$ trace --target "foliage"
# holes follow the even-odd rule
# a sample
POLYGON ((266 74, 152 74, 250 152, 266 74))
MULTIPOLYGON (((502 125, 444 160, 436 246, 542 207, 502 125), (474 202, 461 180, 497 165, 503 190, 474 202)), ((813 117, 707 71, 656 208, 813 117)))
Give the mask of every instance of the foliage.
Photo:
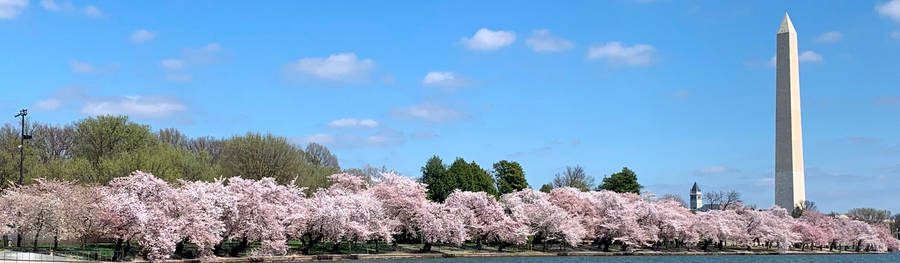
POLYGON ((607 177, 603 178, 602 183, 599 188, 605 190, 613 191, 619 193, 632 193, 639 194, 643 186, 638 183, 637 177, 635 173, 627 167, 623 167, 621 171, 613 174, 607 177))
POLYGON ((887 210, 883 210, 872 208, 853 208, 848 211, 846 215, 851 218, 872 224, 879 224, 883 223, 891 217, 891 212, 887 210))
POLYGON ((543 184, 539 190, 540 192, 549 193, 553 190, 553 186, 550 184, 543 184))
POLYGON ((432 156, 421 169, 423 173, 422 182, 426 184, 428 188, 428 198, 431 200, 441 202, 455 190, 485 192, 493 196, 498 196, 494 178, 492 177, 475 162, 466 162, 463 158, 458 158, 448 167, 443 164, 441 159, 437 156, 432 156))
POLYGON ((521 166, 518 162, 503 160, 493 164, 493 172, 497 182, 497 189, 499 194, 501 195, 518 191, 529 187, 523 170, 521 166))

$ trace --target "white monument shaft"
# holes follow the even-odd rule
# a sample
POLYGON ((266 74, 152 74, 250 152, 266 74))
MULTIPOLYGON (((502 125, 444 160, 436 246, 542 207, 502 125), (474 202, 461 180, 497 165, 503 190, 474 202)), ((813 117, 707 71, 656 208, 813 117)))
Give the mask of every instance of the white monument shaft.
POLYGON ((805 200, 804 168, 803 159, 800 98, 799 83, 797 34, 788 15, 786 13, 777 35, 776 76, 776 109, 775 198, 775 204, 791 211, 794 207, 802 205, 805 200))

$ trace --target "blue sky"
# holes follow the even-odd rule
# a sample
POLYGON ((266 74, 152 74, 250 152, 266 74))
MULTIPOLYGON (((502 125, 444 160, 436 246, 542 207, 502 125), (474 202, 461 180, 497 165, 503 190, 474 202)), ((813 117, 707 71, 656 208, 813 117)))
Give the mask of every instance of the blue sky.
POLYGON ((695 180, 705 190, 741 190, 747 202, 767 207, 773 203, 774 131, 774 71, 775 35, 785 11, 789 11, 799 35, 803 123, 808 198, 827 211, 870 206, 900 211, 900 85, 900 0, 852 1, 565 1, 263 1, 78 1, 0 0, 0 112, 10 112, 8 121, 21 107, 29 107, 33 121, 64 123, 99 114, 125 114, 156 129, 176 127, 190 135, 225 137, 250 131, 271 132, 302 144, 313 140, 327 145, 339 156, 342 167, 385 166, 416 177, 425 160, 436 153, 449 163, 457 156, 480 163, 485 169, 501 158, 521 162, 531 185, 539 188, 567 165, 583 165, 588 173, 599 178, 627 166, 638 172, 640 182, 656 194, 675 193, 685 196, 695 180))

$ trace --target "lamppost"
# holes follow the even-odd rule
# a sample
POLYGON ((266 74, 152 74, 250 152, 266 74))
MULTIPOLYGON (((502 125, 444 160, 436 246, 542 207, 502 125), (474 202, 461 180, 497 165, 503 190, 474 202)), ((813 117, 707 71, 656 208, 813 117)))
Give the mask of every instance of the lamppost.
MULTIPOLYGON (((30 139, 33 137, 30 135, 25 135, 25 117, 27 114, 27 109, 22 109, 19 113, 14 116, 17 117, 21 117, 21 142, 19 146, 18 146, 20 153, 19 171, 20 173, 18 180, 19 187, 23 184, 24 172, 24 155, 25 139, 30 139)), ((17 247, 21 247, 21 242, 22 238, 21 233, 17 233, 17 247)))
POLYGON ((19 146, 20 155, 20 159, 19 166, 20 175, 18 179, 18 184, 21 185, 23 184, 23 179, 24 171, 23 167, 24 159, 24 150, 25 140, 33 138, 31 137, 33 136, 25 134, 25 117, 27 114, 27 109, 22 109, 19 113, 14 116, 17 117, 21 117, 21 142, 19 146))

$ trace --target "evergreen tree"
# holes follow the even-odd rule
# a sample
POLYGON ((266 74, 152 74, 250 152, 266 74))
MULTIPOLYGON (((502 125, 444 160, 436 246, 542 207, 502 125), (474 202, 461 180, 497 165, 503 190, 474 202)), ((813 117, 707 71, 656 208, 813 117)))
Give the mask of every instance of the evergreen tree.
MULTIPOLYGON (((467 162, 461 158, 457 158, 451 166, 447 170, 447 174, 449 181, 456 182, 447 194, 452 193, 453 190, 457 189, 465 191, 480 192, 484 192, 493 196, 498 196, 494 179, 487 172, 474 162, 467 162)), ((440 199, 442 201, 446 196, 440 199)))
POLYGON ((540 191, 545 193, 549 193, 553 190, 553 186, 550 184, 543 184, 540 189, 540 191))
POLYGON ((501 195, 521 190, 529 187, 523 170, 519 163, 502 160, 493 165, 494 172, 497 182, 497 188, 499 195, 501 195))
POLYGON ((443 164, 441 159, 436 155, 427 160, 426 164, 421 168, 422 174, 422 183, 427 184, 427 198, 433 201, 443 201, 452 191, 453 187, 451 183, 447 178, 447 167, 443 164))
POLYGON ((643 186, 638 183, 636 175, 633 171, 626 167, 623 167, 622 171, 611 175, 611 176, 603 178, 602 183, 600 189, 612 191, 620 193, 627 193, 627 192, 639 194, 643 186))

